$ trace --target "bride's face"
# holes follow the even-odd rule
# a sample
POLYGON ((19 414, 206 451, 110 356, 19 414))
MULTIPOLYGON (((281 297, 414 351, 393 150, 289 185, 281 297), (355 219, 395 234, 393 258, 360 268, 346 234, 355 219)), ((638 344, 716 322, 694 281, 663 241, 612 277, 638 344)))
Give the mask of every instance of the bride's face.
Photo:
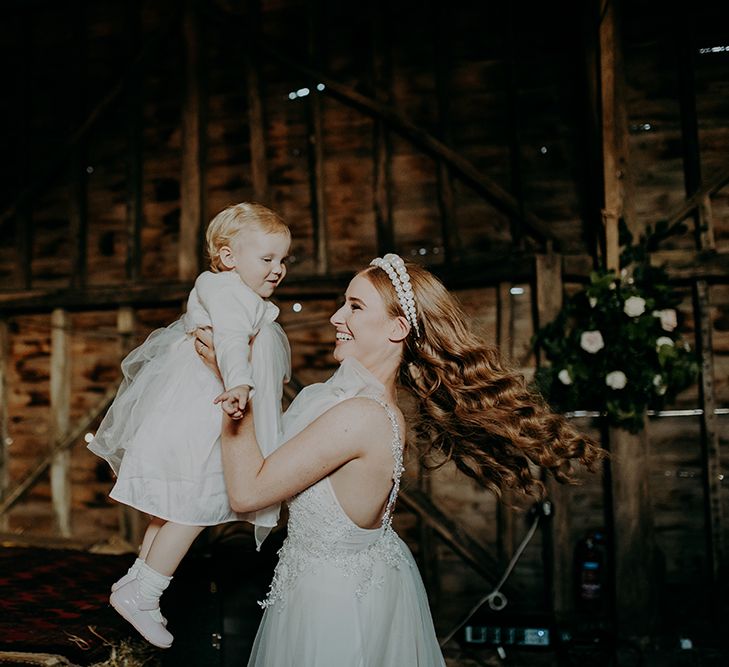
POLYGON ((341 363, 346 357, 354 357, 366 367, 371 368, 391 351, 394 319, 388 315, 383 299, 370 281, 361 275, 357 275, 351 281, 346 291, 344 303, 329 320, 336 330, 336 342, 334 352, 335 359, 341 363))

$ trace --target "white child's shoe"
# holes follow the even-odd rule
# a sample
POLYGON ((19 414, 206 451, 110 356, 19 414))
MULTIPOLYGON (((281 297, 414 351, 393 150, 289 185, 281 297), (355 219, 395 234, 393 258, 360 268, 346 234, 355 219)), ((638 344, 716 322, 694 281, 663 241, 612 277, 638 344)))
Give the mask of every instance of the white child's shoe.
POLYGON ((139 632, 150 643, 161 648, 169 648, 173 641, 174 637, 156 617, 155 610, 159 615, 159 606, 158 602, 146 600, 140 595, 139 582, 135 579, 120 587, 110 595, 110 602, 113 608, 139 632))

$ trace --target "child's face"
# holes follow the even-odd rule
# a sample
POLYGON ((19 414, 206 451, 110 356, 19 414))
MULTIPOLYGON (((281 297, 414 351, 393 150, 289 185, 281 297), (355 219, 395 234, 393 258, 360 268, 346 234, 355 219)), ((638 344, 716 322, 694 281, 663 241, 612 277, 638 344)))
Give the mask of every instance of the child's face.
POLYGON ((233 263, 233 268, 247 285, 262 298, 269 298, 285 276, 287 271, 286 266, 290 245, 290 238, 288 234, 282 233, 267 233, 261 230, 253 229, 238 234, 232 241, 230 246, 233 263))

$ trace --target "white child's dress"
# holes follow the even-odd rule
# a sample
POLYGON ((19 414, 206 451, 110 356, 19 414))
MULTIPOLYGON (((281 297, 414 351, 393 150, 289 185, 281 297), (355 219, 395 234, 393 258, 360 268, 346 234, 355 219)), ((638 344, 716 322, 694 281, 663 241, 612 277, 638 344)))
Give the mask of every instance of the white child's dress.
POLYGON ((253 292, 233 270, 219 273, 203 272, 196 280, 184 316, 166 328, 156 330, 122 361, 123 382, 88 449, 107 460, 118 477, 110 497, 154 516, 181 524, 203 526, 244 519, 256 524, 256 540, 259 545, 278 520, 278 505, 245 516, 231 510, 224 481, 219 438, 223 414, 221 406, 212 402, 225 389, 249 384, 257 438, 265 455, 271 453, 280 442, 282 385, 290 376, 290 351, 286 335, 275 321, 279 309, 253 292), (198 327, 212 326, 215 351, 224 384, 202 361, 194 347, 194 330, 198 327))
POLYGON ((266 609, 248 662, 249 667, 441 667, 445 665, 435 633, 426 593, 415 562, 408 548, 391 528, 390 523, 402 469, 403 445, 395 415, 382 399, 384 387, 355 359, 347 359, 326 383, 312 385, 301 391, 284 416, 284 441, 288 440, 327 410, 343 400, 357 396, 372 398, 382 405, 392 424, 393 488, 379 529, 364 529, 356 525, 345 512, 337 499, 328 476, 289 500, 288 535, 279 553, 279 559, 268 596, 262 604, 266 609))

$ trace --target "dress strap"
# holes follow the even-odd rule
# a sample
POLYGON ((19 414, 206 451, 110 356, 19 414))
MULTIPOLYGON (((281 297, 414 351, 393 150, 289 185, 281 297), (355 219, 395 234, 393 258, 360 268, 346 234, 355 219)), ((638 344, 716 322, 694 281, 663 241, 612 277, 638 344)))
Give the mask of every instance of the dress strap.
POLYGON ((390 527, 392 522, 392 515, 399 491, 401 476, 405 469, 403 463, 403 442, 398 421, 394 411, 381 397, 373 395, 366 395, 361 397, 372 399, 383 407, 391 423, 393 433, 392 448, 392 452, 394 463, 392 476, 393 484, 382 519, 382 525, 383 529, 390 527))

